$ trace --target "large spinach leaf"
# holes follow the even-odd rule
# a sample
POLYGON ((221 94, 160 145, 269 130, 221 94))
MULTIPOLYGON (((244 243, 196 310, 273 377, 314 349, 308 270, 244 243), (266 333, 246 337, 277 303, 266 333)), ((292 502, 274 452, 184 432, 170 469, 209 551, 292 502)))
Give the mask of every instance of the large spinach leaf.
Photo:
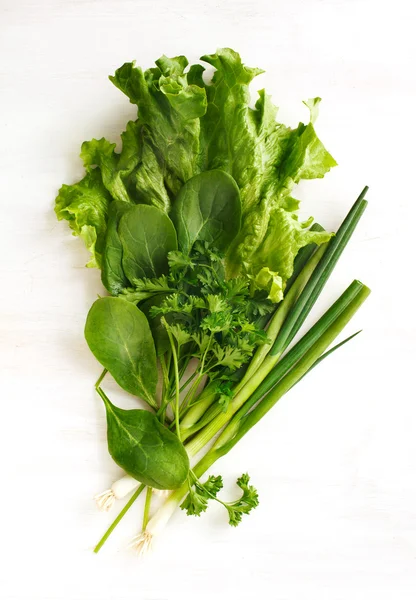
POLYGON ((156 409, 155 395, 157 380, 157 373, 155 348, 149 325, 145 316, 135 305, 121 298, 105 297, 97 300, 92 306, 88 314, 85 329, 85 336, 90 349, 99 362, 109 371, 120 386, 132 394, 140 397, 156 409))
POLYGON ((101 276, 103 284, 110 293, 114 295, 118 295, 122 289, 128 287, 130 283, 125 275, 122 264, 123 249, 118 231, 118 226, 121 218, 126 212, 132 208, 131 204, 124 201, 115 201, 110 204, 109 216, 102 262, 102 272, 101 276))
POLYGON ((168 216, 156 207, 142 204, 132 207, 120 220, 118 229, 123 251, 123 258, 122 263, 125 274, 130 281, 148 277, 158 277, 168 272, 168 251, 177 250, 177 238, 174 226, 168 216))
POLYGON ((144 410, 124 410, 114 406, 106 396, 102 394, 106 409, 107 419, 107 433, 109 453, 117 464, 133 477, 149 486, 159 489, 177 489, 185 480, 189 470, 189 459, 184 447, 176 435, 170 431, 160 423, 154 414, 144 410))
POLYGON ((171 217, 178 234, 179 248, 185 253, 189 253, 196 240, 207 241, 220 250, 226 250, 239 231, 241 220, 241 205, 238 187, 231 176, 220 170, 212 170, 197 175, 189 180, 181 189, 176 199, 171 213, 171 217))

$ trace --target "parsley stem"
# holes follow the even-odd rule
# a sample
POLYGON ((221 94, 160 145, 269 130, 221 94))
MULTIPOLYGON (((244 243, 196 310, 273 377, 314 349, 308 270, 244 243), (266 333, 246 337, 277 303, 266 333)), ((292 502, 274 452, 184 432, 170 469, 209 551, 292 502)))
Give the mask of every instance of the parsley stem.
POLYGON ((162 321, 166 329, 169 339, 172 351, 173 364, 174 368, 175 382, 176 397, 175 410, 175 421, 177 437, 181 440, 180 425, 179 419, 180 403, 180 382, 178 360, 174 341, 168 325, 163 316, 161 320, 162 321))
POLYGON ((207 354, 211 347, 214 334, 211 332, 209 340, 201 359, 199 369, 195 372, 199 374, 198 375, 184 399, 181 405, 181 415, 183 414, 187 407, 191 404, 194 399, 197 389, 205 374, 204 368, 207 354))
POLYGON ((134 493, 115 519, 97 544, 94 549, 94 553, 98 553, 108 538, 131 507, 135 501, 139 496, 146 486, 143 483, 134 493))
POLYGON ((180 411, 180 416, 182 416, 192 401, 196 391, 204 375, 197 370, 193 375, 191 379, 196 376, 195 380, 192 384, 185 397, 181 404, 180 411))
POLYGON ((197 375, 198 371, 194 371, 188 378, 181 386, 180 388, 180 392, 182 392, 194 379, 197 375))
POLYGON ((142 527, 142 531, 145 531, 149 520, 152 495, 152 488, 148 485, 146 492, 146 497, 145 501, 143 518, 142 527))

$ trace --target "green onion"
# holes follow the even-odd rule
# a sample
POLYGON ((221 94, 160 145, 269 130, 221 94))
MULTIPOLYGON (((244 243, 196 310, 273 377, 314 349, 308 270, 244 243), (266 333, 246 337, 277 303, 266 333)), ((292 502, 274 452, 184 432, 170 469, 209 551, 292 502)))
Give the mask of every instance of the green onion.
POLYGON ((366 186, 363 190, 340 227, 337 233, 329 243, 326 251, 284 324, 270 352, 271 355, 281 354, 288 346, 304 322, 315 303, 353 233, 368 203, 364 199, 369 186, 366 186))
MULTIPOLYGON (((328 347, 340 333, 352 318, 363 303, 370 294, 370 289, 361 283, 361 289, 333 323, 318 339, 313 345, 302 357, 289 373, 282 378, 279 382, 241 422, 240 426, 236 434, 226 445, 227 452, 270 410, 283 395, 287 392, 311 369, 328 347)), ((214 448, 221 447, 221 441, 222 435, 214 445, 214 448)))
MULTIPOLYGON (((364 285, 355 281, 340 298, 341 299, 356 282, 361 286, 345 307, 324 331, 318 336, 316 340, 300 357, 294 364, 293 368, 287 372, 267 394, 248 415, 240 419, 237 432, 231 438, 227 427, 218 439, 213 448, 217 449, 224 445, 228 453, 228 444, 232 447, 273 407, 275 403, 319 361, 325 351, 344 328, 366 299, 370 293, 370 289, 364 285)), ((254 396, 261 399, 261 385, 254 396)), ((230 431, 234 431, 236 423, 229 422, 230 431)), ((303 337, 307 338, 313 331, 318 323, 303 337)), ((311 334, 310 339, 315 338, 311 334)))
POLYGON ((312 366, 309 370, 308 373, 314 368, 322 361, 334 352, 350 341, 363 331, 359 330, 345 339, 323 354, 312 366))
POLYGON ((94 549, 94 553, 98 553, 108 538, 130 508, 146 486, 143 483, 134 493, 115 519, 97 544, 94 549))
POLYGON ((241 407, 230 422, 228 426, 233 427, 266 393, 270 392, 273 388, 283 377, 287 375, 290 371, 303 356, 332 325, 362 291, 366 287, 360 282, 355 279, 350 285, 317 322, 273 369, 269 373, 246 402, 241 407))

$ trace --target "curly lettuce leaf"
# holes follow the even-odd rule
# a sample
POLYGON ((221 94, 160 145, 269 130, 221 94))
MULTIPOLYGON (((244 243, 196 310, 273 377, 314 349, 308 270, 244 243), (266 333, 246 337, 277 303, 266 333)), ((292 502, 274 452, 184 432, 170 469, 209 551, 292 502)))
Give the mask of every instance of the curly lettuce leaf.
POLYGON ((56 199, 55 210, 58 220, 66 219, 74 234, 79 235, 83 240, 87 248, 91 253, 91 258, 87 265, 89 267, 100 267, 104 243, 109 205, 112 199, 102 180, 100 171, 96 169, 91 171, 79 182, 71 186, 63 184, 56 199))
POLYGON ((218 168, 226 171, 232 175, 240 189, 242 203, 243 215, 248 214, 259 201, 265 189, 274 184, 275 166, 278 162, 290 130, 276 121, 277 110, 263 90, 259 93, 259 97, 254 110, 249 107, 250 99, 249 85, 255 76, 263 72, 259 69, 246 67, 237 53, 230 49, 221 49, 215 54, 202 57, 202 59, 217 68, 210 84, 205 86, 208 102, 206 114, 201 119, 201 144, 202 166, 204 170, 218 168))
POLYGON ((120 153, 115 152, 116 144, 110 142, 104 138, 87 141, 82 144, 80 155, 86 169, 86 176, 79 182, 73 185, 63 185, 55 202, 55 209, 58 219, 66 219, 73 230, 74 235, 79 235, 83 240, 92 257, 87 266, 92 267, 100 267, 108 219, 109 206, 112 201, 121 201, 133 204, 140 200, 133 179, 141 158, 139 139, 140 126, 137 121, 127 123, 126 131, 121 134, 122 144, 122 149, 120 153))
POLYGON ((309 109, 310 113, 310 121, 313 125, 314 124, 319 114, 319 105, 322 99, 319 97, 314 97, 316 98, 311 98, 306 101, 303 101, 303 104, 309 109))
MULTIPOLYGON (((269 267, 262 267, 257 273, 253 274, 248 273, 248 276, 251 281, 251 291, 253 292, 258 289, 261 290, 266 290, 268 294, 266 297, 274 303, 278 303, 283 299, 284 293, 284 283, 282 277, 276 272, 271 271, 269 267)), ((250 270, 249 266, 248 270, 250 270)))
MULTIPOLYGON (((317 137, 312 122, 316 119, 320 98, 310 99, 306 103, 311 113, 311 122, 307 126, 302 123, 294 130, 276 122, 277 109, 265 91, 261 90, 254 109, 250 108, 249 83, 262 70, 246 67, 237 53, 229 49, 221 49, 215 54, 201 58, 216 68, 211 84, 205 86, 208 100, 207 112, 201 119, 201 152, 203 169, 219 168, 231 173, 240 188, 243 219, 240 232, 230 249, 227 256, 228 274, 234 276, 240 273, 243 263, 252 263, 252 257, 264 240, 268 231, 272 212, 279 207, 290 212, 298 208, 298 203, 290 195, 293 188, 300 180, 321 177, 336 163, 317 137)), ((273 269, 270 261, 266 260, 263 266, 273 269)), ((203 85, 201 75, 199 71, 199 82, 203 85)), ((293 254, 297 246, 292 246, 293 254)), ((279 271, 279 276, 286 278, 279 271)))
POLYGON ((187 81, 187 74, 183 72, 189 63, 183 55, 172 59, 162 56, 156 63, 156 67, 143 71, 132 62, 124 64, 110 79, 138 108, 138 117, 143 129, 142 143, 147 146, 146 155, 149 161, 161 174, 169 197, 178 193, 182 185, 198 171, 197 164, 200 148, 200 118, 206 113, 207 101, 205 89, 187 81), (147 155, 153 154, 154 158, 147 155))
POLYGON ((67 219, 75 235, 81 236, 93 256, 87 266, 100 266, 108 215, 108 206, 112 200, 153 205, 167 213, 171 206, 171 200, 187 180, 198 172, 200 117, 206 112, 206 90, 188 81, 184 70, 188 64, 185 57, 168 58, 162 57, 156 62, 157 67, 144 72, 132 63, 127 63, 117 70, 111 81, 128 96, 131 102, 137 104, 139 118, 134 122, 128 122, 125 132, 121 134, 122 148, 120 155, 115 150, 116 145, 103 138, 84 142, 80 154, 88 173, 82 181, 72 186, 62 186, 56 201, 56 212, 59 219, 67 219))
POLYGON ((291 276, 293 272, 294 261, 299 250, 310 243, 321 244, 327 242, 333 235, 325 231, 313 231, 309 229, 311 219, 303 223, 299 222, 297 215, 278 207, 271 213, 268 228, 265 236, 252 255, 250 263, 245 263, 245 268, 258 288, 269 290, 270 281, 273 283, 269 293, 274 297, 268 296, 274 301, 280 301, 283 296, 284 285, 291 276), (275 279, 278 274, 281 281, 275 279), (280 290, 278 286, 281 282, 280 290))
POLYGON ((292 129, 276 121, 277 109, 265 91, 261 90, 254 108, 250 107, 249 84, 262 70, 245 66, 236 52, 226 48, 201 58, 216 69, 209 85, 203 81, 204 66, 192 65, 186 73, 188 62, 184 56, 172 58, 162 56, 153 68, 143 71, 133 63, 125 63, 110 79, 138 108, 138 120, 128 123, 122 138, 122 149, 119 155, 115 150, 115 144, 103 139, 84 142, 81 153, 87 172, 84 179, 73 186, 62 186, 56 202, 57 217, 67 219, 75 234, 81 235, 93 256, 88 266, 100 266, 109 208, 111 201, 151 204, 169 213, 179 191, 185 182, 202 171, 219 169, 231 174, 240 189, 242 208, 242 225, 239 233, 227 251, 227 277, 234 277, 240 273, 249 274, 253 285, 266 289, 273 300, 281 297, 297 251, 303 244, 295 219, 290 218, 299 209, 299 202, 291 196, 293 188, 300 180, 321 177, 336 163, 316 136, 314 124, 317 117, 320 98, 312 98, 305 102, 310 111, 310 122, 292 129), (275 235, 275 227, 284 221, 291 235, 275 235), (272 245, 274 253, 266 251, 272 245))
POLYGON ((101 172, 103 183, 113 199, 127 202, 131 202, 134 198, 131 197, 131 188, 129 191, 129 177, 140 162, 140 153, 139 136, 140 124, 137 122, 129 122, 126 127, 126 131, 121 134, 122 144, 122 150, 120 154, 115 153, 116 144, 110 142, 104 138, 86 141, 82 144, 80 156, 84 163, 87 172, 94 168, 98 168, 101 172))
MULTIPOLYGON (((317 137, 312 123, 305 125, 301 123, 298 128, 290 132, 286 141, 280 164, 275 171, 273 183, 265 190, 259 201, 243 218, 241 230, 228 253, 228 273, 233 276, 239 272, 243 263, 251 263, 256 262, 255 255, 265 239, 274 236, 272 214, 279 208, 289 216, 299 209, 299 202, 292 197, 291 193, 295 185, 302 179, 322 178, 336 163, 317 137)), ((267 261, 263 266, 267 266, 274 270, 271 263, 274 258, 264 256, 267 261)), ((296 256, 296 245, 294 245, 290 254, 296 256)), ((279 275, 284 276, 280 271, 279 275)))

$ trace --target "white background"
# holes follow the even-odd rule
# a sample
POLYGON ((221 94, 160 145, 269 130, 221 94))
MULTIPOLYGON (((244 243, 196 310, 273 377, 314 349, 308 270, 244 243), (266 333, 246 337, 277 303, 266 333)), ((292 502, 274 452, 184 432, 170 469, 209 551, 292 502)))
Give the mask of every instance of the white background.
POLYGON ((0 187, 1 217, 0 252, 1 396, 0 597, 5 600, 171 600, 187 598, 306 600, 410 600, 416 597, 416 396, 414 388, 416 330, 414 313, 415 129, 415 42, 416 10, 414 2, 373 0, 230 0, 226 2, 193 0, 0 0, 0 187), (140 506, 136 504, 97 557, 91 549, 114 515, 97 513, 92 497, 110 484, 119 472, 106 452, 104 411, 92 388, 100 369, 82 338, 87 309, 102 289, 97 272, 83 268, 88 256, 79 240, 71 237, 66 224, 56 222, 52 204, 61 182, 72 183, 83 175, 78 150, 82 140, 104 136, 116 141, 127 120, 134 117, 134 108, 106 77, 125 61, 135 59, 146 68, 161 55, 186 54, 191 62, 223 45, 238 50, 247 64, 267 70, 255 84, 266 88, 280 107, 280 119, 294 125, 308 115, 300 100, 319 95, 324 99, 316 129, 340 165, 323 180, 307 182, 298 189, 305 214, 314 214, 327 228, 335 228, 365 183, 370 186, 368 210, 311 318, 312 322, 355 277, 367 283, 374 291, 349 330, 365 329, 357 339, 319 367, 293 390, 213 472, 221 472, 231 493, 237 476, 248 470, 260 494, 260 506, 236 529, 229 528, 222 510, 213 508, 199 520, 177 514, 150 558, 140 563, 127 545, 140 526, 140 506))

